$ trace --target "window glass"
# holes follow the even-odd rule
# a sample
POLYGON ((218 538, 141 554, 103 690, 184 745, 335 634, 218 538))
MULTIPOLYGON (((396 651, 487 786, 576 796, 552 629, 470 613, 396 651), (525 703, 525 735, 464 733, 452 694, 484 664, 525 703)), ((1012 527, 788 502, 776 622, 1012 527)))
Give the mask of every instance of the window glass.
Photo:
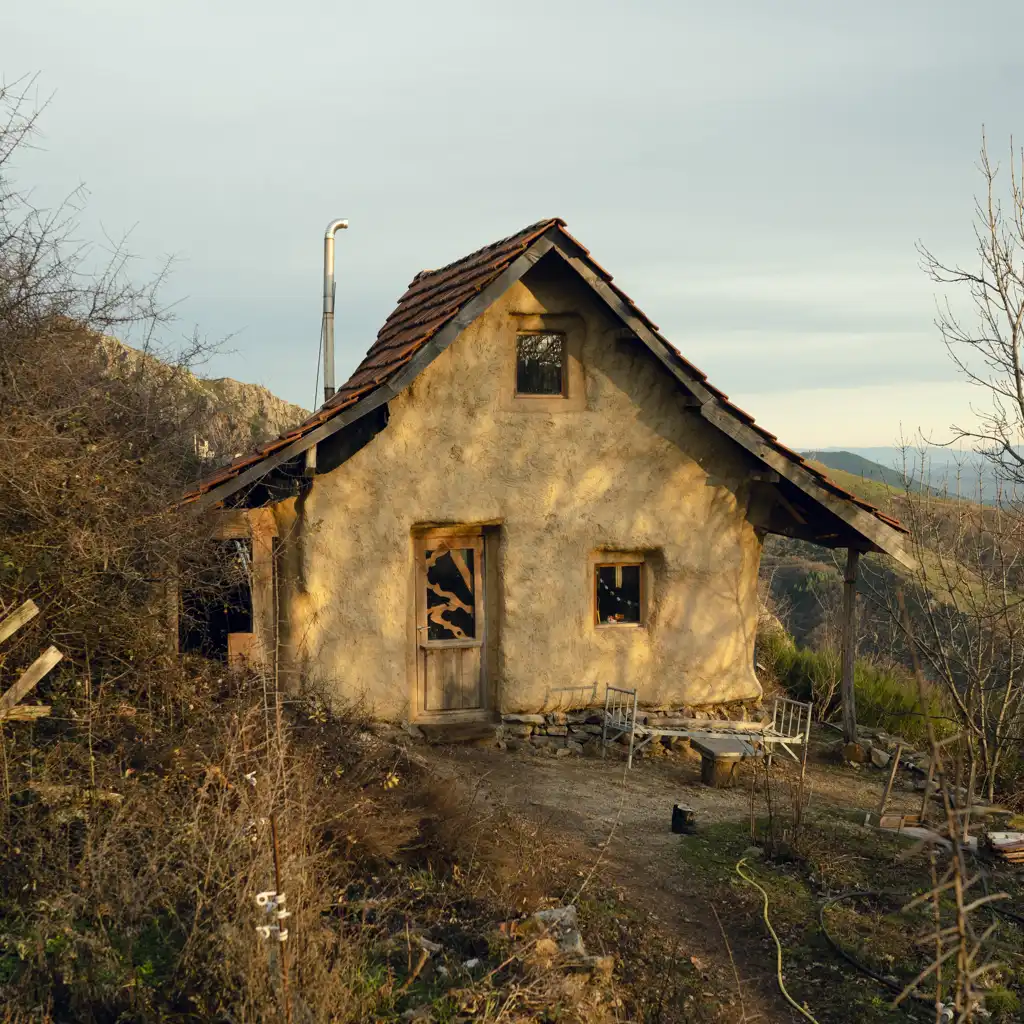
POLYGON ((427 641, 475 639, 475 607, 474 552, 472 548, 426 550, 426 579, 427 641))
POLYGON ((618 565, 600 565, 596 567, 596 598, 597 620, 599 624, 639 624, 641 620, 641 564, 620 564, 618 565))
POLYGON ((517 334, 516 345, 516 391, 517 395, 562 396, 564 392, 564 376, 565 342, 564 335, 556 333, 517 334))

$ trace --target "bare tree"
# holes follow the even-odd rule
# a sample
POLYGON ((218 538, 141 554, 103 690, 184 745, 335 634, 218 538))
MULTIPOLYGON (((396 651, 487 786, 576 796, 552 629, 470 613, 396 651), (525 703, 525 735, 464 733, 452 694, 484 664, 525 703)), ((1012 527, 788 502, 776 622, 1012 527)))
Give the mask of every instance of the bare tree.
POLYGON ((869 597, 894 626, 893 639, 906 659, 920 660, 932 688, 938 685, 946 712, 968 743, 967 760, 988 798, 993 800, 1006 759, 1021 748, 1024 722, 1024 519, 1004 507, 985 507, 958 496, 941 496, 908 483, 908 493, 900 499, 900 516, 911 531, 910 548, 917 566, 902 578, 878 565, 867 565, 863 580, 869 597), (900 588, 907 588, 907 615, 900 608, 900 588))
POLYGON ((1011 139, 1009 165, 1005 179, 1000 180, 1000 167, 990 159, 986 139, 983 133, 979 166, 984 183, 984 194, 976 201, 975 228, 976 267, 968 268, 944 263, 922 244, 918 246, 924 270, 937 285, 961 285, 970 297, 974 314, 970 322, 959 317, 948 298, 938 313, 937 324, 950 356, 968 381, 988 393, 988 408, 978 408, 978 426, 952 426, 956 440, 970 440, 977 451, 989 460, 1010 496, 1024 480, 1024 363, 1020 349, 1024 340, 1024 152, 1016 153, 1011 139))

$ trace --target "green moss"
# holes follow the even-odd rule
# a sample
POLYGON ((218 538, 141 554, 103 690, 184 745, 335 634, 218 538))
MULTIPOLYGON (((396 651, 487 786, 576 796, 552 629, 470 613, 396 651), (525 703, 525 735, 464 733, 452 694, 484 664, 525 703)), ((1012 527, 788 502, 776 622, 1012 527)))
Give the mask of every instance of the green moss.
POLYGON ((1021 1019, 1022 1002, 1019 996, 1011 990, 1004 988, 996 988, 987 993, 985 999, 985 1008, 996 1022, 1007 1022, 1021 1019))

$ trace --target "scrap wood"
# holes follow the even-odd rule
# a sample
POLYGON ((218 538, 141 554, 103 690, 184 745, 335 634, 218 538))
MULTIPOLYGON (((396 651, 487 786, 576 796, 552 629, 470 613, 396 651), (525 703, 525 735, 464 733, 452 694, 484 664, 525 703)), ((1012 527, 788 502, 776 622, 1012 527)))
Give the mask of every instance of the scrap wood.
POLYGON ((1024 864, 1024 832, 999 832, 991 831, 985 833, 983 837, 983 844, 992 854, 1005 863, 1016 864, 1024 864))
POLYGON ((18 609, 0 621, 0 643, 5 641, 24 625, 36 616, 40 611, 33 601, 27 599, 18 609))
POLYGON ((0 697, 0 719, 7 717, 9 713, 21 699, 31 691, 63 658, 63 654, 55 647, 51 646, 32 663, 22 674, 15 684, 0 697))
POLYGON ((52 709, 50 705, 18 705, 8 711, 0 712, 0 721, 28 721, 49 716, 52 709))

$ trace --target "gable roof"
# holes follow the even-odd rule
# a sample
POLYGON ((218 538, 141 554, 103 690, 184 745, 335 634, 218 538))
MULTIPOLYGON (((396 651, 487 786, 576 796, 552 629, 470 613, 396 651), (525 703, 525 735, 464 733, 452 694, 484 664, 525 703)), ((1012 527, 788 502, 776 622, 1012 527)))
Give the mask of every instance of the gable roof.
POLYGON ((565 260, 643 342, 676 378, 704 418, 809 497, 825 507, 863 537, 867 545, 907 561, 899 536, 908 531, 895 519, 841 487, 753 420, 660 334, 657 327, 567 230, 561 218, 548 218, 443 267, 417 273, 380 330, 364 359, 335 395, 303 423, 208 476, 181 503, 199 503, 203 508, 216 504, 397 395, 480 314, 543 256, 554 251, 565 260))

